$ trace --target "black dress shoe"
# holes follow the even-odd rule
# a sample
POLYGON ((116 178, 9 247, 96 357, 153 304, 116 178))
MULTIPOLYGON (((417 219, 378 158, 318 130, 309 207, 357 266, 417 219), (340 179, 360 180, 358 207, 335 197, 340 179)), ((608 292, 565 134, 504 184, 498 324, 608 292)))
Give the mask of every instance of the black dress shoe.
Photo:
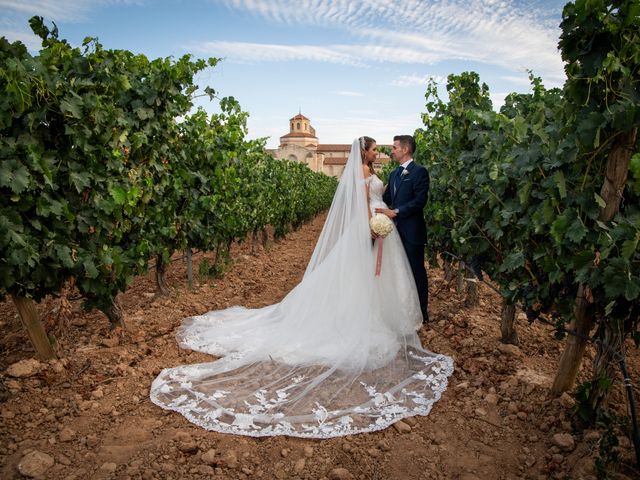
POLYGON ((428 324, 430 320, 429 321, 429 317, 428 314, 423 314, 423 322, 422 320, 423 325, 424 325, 428 324))

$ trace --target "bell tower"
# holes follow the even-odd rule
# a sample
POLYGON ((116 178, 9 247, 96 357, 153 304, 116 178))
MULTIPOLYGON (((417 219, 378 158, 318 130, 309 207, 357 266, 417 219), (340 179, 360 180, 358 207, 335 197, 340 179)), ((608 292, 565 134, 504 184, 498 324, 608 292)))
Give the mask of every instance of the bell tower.
POLYGON ((280 137, 281 147, 287 145, 297 145, 309 149, 317 149, 318 141, 315 130, 311 124, 309 118, 308 118, 300 113, 290 119, 289 122, 290 130, 288 134, 280 137))

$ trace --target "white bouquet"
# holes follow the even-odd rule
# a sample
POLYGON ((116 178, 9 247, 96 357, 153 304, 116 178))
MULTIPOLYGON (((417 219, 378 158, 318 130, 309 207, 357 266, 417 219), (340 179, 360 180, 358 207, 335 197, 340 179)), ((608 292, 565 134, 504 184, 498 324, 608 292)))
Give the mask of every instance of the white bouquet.
POLYGON ((393 223, 390 218, 385 215, 381 213, 377 213, 370 218, 369 224, 372 231, 374 233, 380 237, 384 238, 392 231, 394 227, 393 223))

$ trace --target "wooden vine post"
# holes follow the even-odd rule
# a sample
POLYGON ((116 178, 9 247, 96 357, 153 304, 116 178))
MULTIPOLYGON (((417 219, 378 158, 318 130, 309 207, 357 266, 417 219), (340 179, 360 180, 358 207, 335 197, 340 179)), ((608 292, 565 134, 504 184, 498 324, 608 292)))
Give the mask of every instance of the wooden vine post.
POLYGON ((187 272, 187 277, 189 289, 193 287, 193 268, 192 249, 188 246, 186 250, 187 272))
POLYGON ((475 278, 475 275, 472 270, 465 266, 465 272, 467 276, 465 280, 467 281, 466 289, 465 307, 470 308, 480 305, 478 284, 475 278))
POLYGON ((503 299, 501 314, 501 337, 500 341, 503 343, 517 345, 519 344, 519 340, 515 326, 515 319, 516 307, 514 304, 510 304, 505 300, 503 299))
MULTIPOLYGON (((608 162, 605 176, 605 180, 602 190, 602 195, 607 203, 600 214, 613 219, 619 209, 620 203, 623 197, 623 190, 626 184, 631 159, 637 138, 637 126, 628 133, 623 135, 612 151, 612 161, 608 162)), ((614 378, 618 365, 617 354, 624 355, 624 344, 625 336, 623 322, 617 318, 608 318, 599 325, 597 334, 602 343, 598 344, 593 369, 593 380, 598 380, 602 378, 614 378)), ((591 390, 588 401, 594 410, 598 408, 605 398, 607 393, 606 389, 599 386, 599 381, 597 387, 591 390)))
POLYGON ((168 295, 169 293, 165 275, 166 271, 166 265, 163 258, 162 254, 156 255, 156 276, 155 274, 157 290, 160 295, 168 295))
MULTIPOLYGON (((588 312, 588 308, 591 301, 591 292, 587 285, 580 285, 575 300, 574 318, 570 326, 570 330, 575 331, 577 335, 570 335, 567 339, 565 348, 552 387, 552 393, 558 395, 572 388, 576 378, 587 343, 587 339, 593 326, 593 319, 588 312)), ((614 145, 608 156, 604 182, 600 194, 605 203, 599 214, 599 220, 604 223, 610 222, 618 212, 629 169, 629 165, 637 135, 637 126, 626 134, 621 134, 620 138, 614 145)))
POLYGON ((39 358, 43 360, 51 359, 56 357, 55 352, 49 340, 36 310, 34 301, 29 298, 17 296, 12 296, 13 301, 18 311, 20 319, 39 358))

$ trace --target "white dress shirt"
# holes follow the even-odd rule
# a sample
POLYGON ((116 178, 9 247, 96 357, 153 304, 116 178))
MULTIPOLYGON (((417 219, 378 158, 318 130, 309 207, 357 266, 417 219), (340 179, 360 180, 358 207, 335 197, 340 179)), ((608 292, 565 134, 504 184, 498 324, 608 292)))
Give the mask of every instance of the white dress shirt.
MULTIPOLYGON (((405 169, 408 167, 413 160, 414 159, 410 158, 401 165, 402 168, 405 169)), ((397 208, 394 209, 394 210, 397 216, 398 212, 399 214, 399 209, 397 208)))
POLYGON ((405 170, 413 160, 411 157, 410 159, 403 163, 401 166, 401 168, 402 166, 405 170))

